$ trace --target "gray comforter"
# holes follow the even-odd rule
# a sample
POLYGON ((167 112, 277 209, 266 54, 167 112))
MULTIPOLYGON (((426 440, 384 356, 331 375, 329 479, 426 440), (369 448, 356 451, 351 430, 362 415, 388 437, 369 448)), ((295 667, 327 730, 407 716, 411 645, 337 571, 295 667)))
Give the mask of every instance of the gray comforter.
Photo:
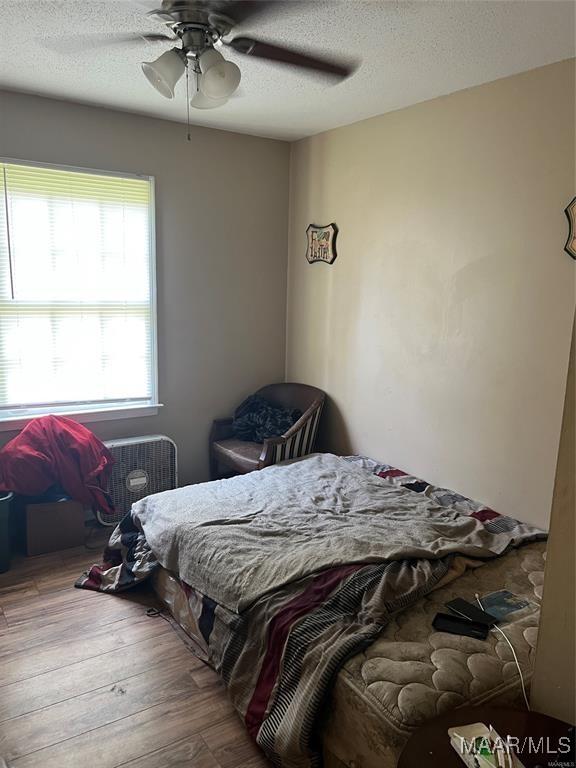
POLYGON ((142 528, 147 542, 160 563, 194 588, 234 612, 241 613, 264 595, 305 576, 340 564, 371 563, 418 558, 437 559, 455 552, 477 558, 490 558, 539 532, 531 526, 516 522, 514 529, 489 532, 479 520, 438 504, 425 496, 394 485, 335 455, 319 454, 226 481, 204 483, 150 496, 134 505, 132 515, 142 528))

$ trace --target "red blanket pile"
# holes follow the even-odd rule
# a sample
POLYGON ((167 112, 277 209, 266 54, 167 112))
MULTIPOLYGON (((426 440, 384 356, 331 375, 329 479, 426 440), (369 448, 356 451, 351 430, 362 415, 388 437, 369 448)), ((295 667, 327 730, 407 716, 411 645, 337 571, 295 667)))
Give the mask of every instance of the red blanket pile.
POLYGON ((106 512, 113 512, 113 506, 105 490, 115 460, 104 444, 87 428, 71 419, 57 416, 46 416, 34 419, 0 451, 0 491, 9 491, 30 496, 41 495, 56 485, 73 499, 106 512))

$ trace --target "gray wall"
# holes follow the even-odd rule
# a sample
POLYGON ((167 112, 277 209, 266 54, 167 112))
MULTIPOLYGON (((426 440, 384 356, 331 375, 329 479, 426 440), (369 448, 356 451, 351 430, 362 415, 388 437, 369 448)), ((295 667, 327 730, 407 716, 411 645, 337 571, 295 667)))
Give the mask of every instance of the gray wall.
MULTIPOLYGON (((0 92, 0 157, 154 175, 156 182, 156 204, 158 311, 159 395, 164 406, 157 416, 88 424, 101 439, 164 432, 179 445, 181 483, 207 479, 207 437, 212 417, 228 415, 236 403, 258 387, 284 378, 289 145, 282 142, 203 128, 192 128, 192 141, 187 143, 185 125, 21 94, 0 92)), ((0 445, 15 433, 0 432, 0 445)))

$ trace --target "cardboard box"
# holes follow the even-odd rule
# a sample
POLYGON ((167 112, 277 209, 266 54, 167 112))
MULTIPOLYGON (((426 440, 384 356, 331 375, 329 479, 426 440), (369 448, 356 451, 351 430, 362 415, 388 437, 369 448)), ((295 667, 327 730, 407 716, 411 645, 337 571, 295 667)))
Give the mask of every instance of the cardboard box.
POLYGON ((85 540, 85 524, 83 507, 81 503, 70 500, 63 500, 55 502, 27 504, 26 509, 26 526, 27 556, 38 555, 83 545, 85 540))

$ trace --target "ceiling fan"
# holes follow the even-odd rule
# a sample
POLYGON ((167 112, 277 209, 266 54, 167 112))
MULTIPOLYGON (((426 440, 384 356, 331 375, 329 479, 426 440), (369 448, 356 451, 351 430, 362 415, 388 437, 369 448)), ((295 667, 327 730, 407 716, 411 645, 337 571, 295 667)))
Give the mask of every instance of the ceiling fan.
MULTIPOLYGON (((175 86, 185 72, 188 80, 189 70, 195 75, 195 93, 189 101, 190 106, 200 109, 210 109, 224 105, 238 88, 242 73, 236 63, 226 60, 218 48, 226 46, 240 54, 283 64, 330 76, 338 81, 347 77, 357 68, 354 62, 313 56, 294 49, 244 36, 228 38, 234 27, 252 21, 271 10, 286 8, 287 4, 281 0, 163 0, 160 8, 149 12, 148 16, 167 26, 168 32, 132 36, 124 40, 142 40, 171 43, 172 47, 160 55, 155 61, 142 63, 143 73, 155 89, 166 98, 173 98, 175 86)), ((290 5, 302 4, 295 0, 287 0, 290 5)))

